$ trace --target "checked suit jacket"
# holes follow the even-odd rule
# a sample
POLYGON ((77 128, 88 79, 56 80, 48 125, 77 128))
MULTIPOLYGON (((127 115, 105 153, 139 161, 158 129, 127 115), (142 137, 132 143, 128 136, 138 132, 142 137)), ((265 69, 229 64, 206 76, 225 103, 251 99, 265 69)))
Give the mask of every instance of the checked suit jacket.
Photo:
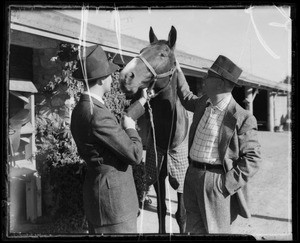
MULTIPOLYGON (((225 171, 224 185, 231 197, 231 221, 234 221, 238 215, 247 218, 252 217, 249 209, 248 190, 247 182, 258 170, 261 163, 260 150, 260 145, 257 138, 257 123, 256 119, 252 114, 241 107, 232 97, 229 104, 220 129, 218 151, 219 149, 219 156, 225 171)), ((183 74, 179 72, 178 85, 178 95, 184 107, 188 110, 194 113, 193 120, 190 128, 189 137, 189 150, 191 148, 198 124, 204 113, 206 108, 206 102, 208 98, 206 95, 198 97, 191 92, 183 74)))
MULTIPOLYGON (((85 161, 87 165, 87 170, 83 187, 83 196, 84 208, 87 219, 95 226, 100 226, 120 223, 138 216, 138 201, 136 189, 132 172, 132 165, 139 164, 142 159, 143 148, 141 139, 135 129, 128 129, 124 130, 118 122, 115 116, 98 100, 83 93, 72 113, 71 122, 71 132, 77 146, 79 154, 85 161), (91 100, 92 98, 93 108, 91 113, 91 100)), ((134 109, 141 113, 144 113, 144 107, 138 103, 134 103, 134 109)))

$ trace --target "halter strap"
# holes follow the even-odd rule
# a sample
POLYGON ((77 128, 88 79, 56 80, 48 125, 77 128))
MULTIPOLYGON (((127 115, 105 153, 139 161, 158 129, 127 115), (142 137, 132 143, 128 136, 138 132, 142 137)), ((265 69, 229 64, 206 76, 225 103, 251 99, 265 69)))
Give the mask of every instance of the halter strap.
POLYGON ((136 57, 139 58, 140 58, 148 68, 150 70, 154 77, 154 79, 158 79, 167 77, 173 74, 176 68, 176 66, 175 66, 172 68, 167 72, 161 74, 157 74, 156 72, 148 61, 141 55, 140 55, 136 57))
MULTIPOLYGON (((153 76, 154 81, 152 85, 148 88, 149 90, 153 89, 154 86, 158 78, 159 79, 163 78, 173 75, 174 72, 176 68, 176 66, 175 66, 172 68, 167 72, 161 74, 157 74, 153 67, 151 65, 142 55, 138 55, 137 58, 141 59, 143 62, 147 67, 153 75, 154 77, 153 76)), ((169 85, 170 81, 169 82, 166 87, 169 85)))
POLYGON ((155 79, 157 76, 158 76, 154 69, 153 68, 150 64, 143 56, 139 55, 140 56, 137 56, 138 59, 139 57, 148 68, 154 76, 155 79))

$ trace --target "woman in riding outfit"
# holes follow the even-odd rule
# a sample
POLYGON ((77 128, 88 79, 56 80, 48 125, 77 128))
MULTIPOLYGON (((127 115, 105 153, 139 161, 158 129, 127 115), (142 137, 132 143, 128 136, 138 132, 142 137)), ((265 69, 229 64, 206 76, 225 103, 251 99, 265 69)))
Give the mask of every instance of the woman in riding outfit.
POLYGON ((71 123, 71 131, 77 146, 79 154, 85 161, 87 165, 87 170, 83 187, 83 198, 85 214, 89 224, 89 229, 90 233, 137 233, 138 199, 132 171, 132 165, 139 164, 142 159, 143 146, 139 135, 135 128, 135 120, 145 112, 143 106, 146 102, 146 92, 144 91, 141 98, 130 107, 130 113, 125 114, 121 127, 116 118, 105 105, 103 96, 106 92, 110 92, 112 79, 111 74, 118 70, 118 66, 108 61, 106 54, 98 44, 93 46, 79 49, 79 67, 73 74, 74 78, 85 83, 85 89, 78 103, 72 112, 71 123))

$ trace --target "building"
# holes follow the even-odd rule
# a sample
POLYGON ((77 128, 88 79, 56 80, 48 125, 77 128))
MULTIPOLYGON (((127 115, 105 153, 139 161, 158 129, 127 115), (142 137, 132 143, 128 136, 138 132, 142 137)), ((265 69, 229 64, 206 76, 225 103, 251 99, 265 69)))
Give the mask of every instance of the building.
MULTIPOLYGON (((31 128, 30 135, 24 138, 27 145, 24 145, 25 159, 15 161, 20 168, 30 168, 30 171, 24 170, 18 176, 23 176, 26 190, 32 192, 25 195, 27 201, 26 210, 19 205, 14 205, 21 213, 26 211, 26 220, 34 220, 41 215, 40 178, 35 174, 34 145, 34 115, 35 103, 44 99, 37 91, 43 85, 51 80, 55 74, 61 72, 61 68, 53 64, 50 60, 56 53, 61 42, 78 44, 81 30, 81 21, 54 10, 35 10, 11 9, 10 16, 9 39, 9 73, 10 95, 18 100, 25 100, 24 109, 29 109, 31 116, 30 124, 31 128), (31 87, 28 91, 24 87, 31 87)), ((277 83, 243 72, 240 78, 241 87, 235 88, 233 95, 240 105, 253 112, 258 121, 259 129, 271 131, 280 130, 284 124, 287 124, 289 102, 288 98, 291 91, 291 85, 282 83, 277 83)), ((195 93, 201 92, 202 80, 206 73, 205 68, 210 67, 213 61, 177 50, 176 56, 186 76, 191 89, 195 93)), ((107 53, 114 55, 118 52, 118 44, 115 32, 92 24, 87 24, 85 40, 86 45, 100 44, 107 53)), ((122 51, 125 64, 138 54, 141 49, 149 43, 129 36, 122 35, 122 51)), ((65 104, 63 94, 56 96, 50 106, 42 107, 46 109, 58 108, 65 104)), ((11 98, 9 105, 9 110, 13 108, 16 103, 11 98)), ((15 191, 12 184, 11 191, 15 191)))

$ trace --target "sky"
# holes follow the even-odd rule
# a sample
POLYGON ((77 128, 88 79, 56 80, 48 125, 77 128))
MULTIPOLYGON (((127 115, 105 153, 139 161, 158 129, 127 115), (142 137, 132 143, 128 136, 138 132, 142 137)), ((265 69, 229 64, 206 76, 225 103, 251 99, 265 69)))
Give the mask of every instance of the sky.
MULTIPOLYGON (((253 75, 276 82, 280 82, 284 80, 287 75, 291 76, 291 35, 292 31, 291 27, 290 10, 290 6, 281 6, 269 5, 267 6, 254 6, 243 9, 234 8, 230 9, 158 9, 152 8, 144 9, 140 9, 105 11, 100 8, 84 7, 89 11, 84 13, 88 18, 88 22, 112 30, 119 30, 121 34, 125 34, 139 39, 148 41, 150 25, 159 39, 167 39, 172 25, 177 29, 177 36, 176 49, 184 52, 202 57, 207 59, 214 60, 221 54, 228 57, 245 71, 253 75)), ((80 19, 83 11, 79 10, 62 10, 60 12, 80 19)))

